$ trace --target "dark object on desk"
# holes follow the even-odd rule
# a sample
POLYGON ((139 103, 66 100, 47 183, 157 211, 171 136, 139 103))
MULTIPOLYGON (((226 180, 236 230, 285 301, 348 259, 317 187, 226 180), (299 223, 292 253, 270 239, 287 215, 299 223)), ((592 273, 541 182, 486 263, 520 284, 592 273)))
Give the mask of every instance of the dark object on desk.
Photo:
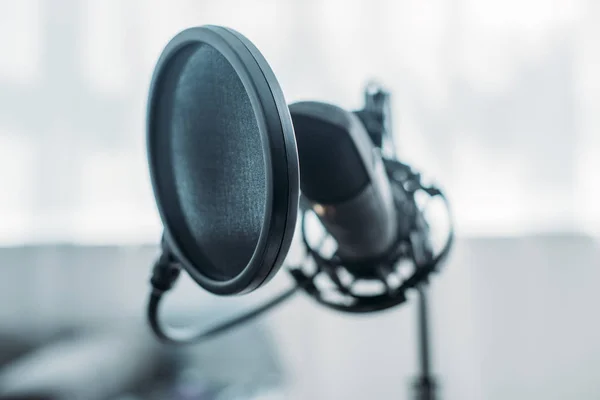
POLYGON ((20 357, 0 370, 0 399, 25 398, 73 399, 104 399, 136 386, 149 376, 155 375, 160 369, 159 349, 145 335, 141 336, 139 330, 135 332, 85 332, 50 343, 20 357))
MULTIPOLYGON (((88 325, 65 329, 48 327, 48 333, 41 329, 35 341, 28 339, 28 350, 13 358, 11 362, 0 366, 0 400, 14 399, 91 400, 114 400, 122 397, 149 400, 201 399, 206 400, 222 398, 223 394, 234 391, 244 399, 254 398, 267 391, 279 391, 284 388, 285 378, 276 347, 261 325, 252 324, 207 344, 184 349, 160 346, 140 322, 108 320, 96 325, 88 325)), ((180 310, 176 314, 175 324, 189 320, 192 316, 180 310)), ((217 314, 228 314, 233 311, 227 307, 218 310, 217 314)), ((209 319, 215 319, 214 310, 204 316, 209 319)), ((9 347, 11 342, 6 341, 3 347, 9 347)))

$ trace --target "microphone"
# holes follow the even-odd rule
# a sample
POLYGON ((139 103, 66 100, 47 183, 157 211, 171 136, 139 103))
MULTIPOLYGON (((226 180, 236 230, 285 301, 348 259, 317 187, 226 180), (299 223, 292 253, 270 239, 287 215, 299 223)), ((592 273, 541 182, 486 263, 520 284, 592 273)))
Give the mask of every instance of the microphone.
POLYGON ((343 312, 372 312, 392 307, 405 301, 405 291, 415 288, 418 295, 418 337, 419 372, 414 384, 414 398, 421 400, 436 400, 437 383, 430 367, 431 362, 427 297, 425 286, 429 274, 435 270, 449 251, 453 235, 451 231, 443 250, 435 257, 427 222, 416 201, 416 193, 421 190, 431 196, 444 196, 439 189, 422 185, 419 174, 397 160, 390 131, 389 96, 383 90, 367 88, 364 109, 352 113, 329 104, 314 102, 303 102, 290 105, 290 112, 294 125, 298 148, 302 196, 308 204, 302 216, 302 232, 305 245, 317 268, 329 281, 329 285, 319 284, 316 278, 307 277, 302 269, 291 271, 299 284, 303 284, 306 292, 323 305, 343 312), (316 214, 328 234, 336 240, 337 248, 333 257, 327 259, 309 244, 305 221, 309 209, 316 214), (397 267, 402 260, 412 261, 413 274, 404 281, 397 267), (364 292, 356 288, 362 283, 380 282, 379 289, 364 292), (392 144, 391 156, 383 160, 381 154, 385 138, 392 144), (398 278, 402 283, 393 283, 391 278, 398 278))
POLYGON ((439 188, 422 184, 420 174, 396 158, 389 120, 389 95, 379 88, 367 87, 364 109, 352 112, 320 102, 302 102, 288 105, 273 71, 258 49, 240 33, 220 26, 203 26, 185 30, 174 37, 164 49, 156 65, 149 91, 146 132, 148 163, 155 200, 163 226, 161 252, 153 267, 147 313, 148 323, 158 339, 168 343, 189 344, 209 339, 265 313, 302 290, 319 304, 340 312, 363 313, 385 310, 406 302, 409 289, 420 294, 419 332, 421 371, 417 384, 418 399, 434 399, 435 383, 430 372, 424 285, 448 255, 453 241, 452 222, 446 243, 438 253, 434 254, 428 222, 416 199, 420 194, 443 199, 450 217, 448 202, 439 188), (208 329, 176 329, 159 321, 159 309, 165 293, 171 290, 183 270, 206 291, 221 296, 247 294, 266 284, 284 264, 299 216, 306 259, 297 265, 285 265, 296 285, 255 308, 208 329), (314 212, 338 245, 334 255, 326 256, 309 241, 306 218, 314 212), (391 156, 381 154, 385 144, 392 144, 391 156))
POLYGON ((422 185, 419 174, 393 157, 382 157, 383 143, 393 143, 388 120, 388 98, 386 92, 368 89, 364 109, 353 113, 325 103, 303 102, 288 105, 274 73, 258 49, 246 38, 234 30, 217 26, 202 26, 181 31, 167 44, 156 64, 149 91, 146 129, 148 164, 156 205, 164 228, 160 254, 153 268, 147 319, 156 336, 163 341, 173 343, 194 343, 214 336, 264 313, 302 290, 322 305, 344 312, 369 312, 387 309, 405 302, 407 291, 426 281, 450 251, 453 235, 451 230, 444 248, 435 256, 431 250, 427 222, 415 199, 417 191, 446 200, 439 188, 422 185), (283 265, 292 242, 299 215, 306 259, 298 265, 285 265, 296 285, 253 310, 206 330, 175 330, 158 320, 159 308, 165 293, 171 290, 183 270, 204 290, 219 296, 247 294, 266 284, 283 265), (306 225, 307 215, 313 212, 318 216, 326 230, 337 241, 338 249, 332 257, 325 257, 309 243, 306 225), (409 275, 398 267, 401 260, 410 260, 414 267, 409 275), (360 291, 361 282, 379 283, 377 291, 360 291))
POLYGON ((341 259, 352 262, 365 261, 379 257, 391 248, 398 236, 398 215, 390 184, 379 149, 375 147, 364 126, 356 115, 333 105, 317 102, 300 102, 291 105, 290 110, 297 142, 300 166, 300 185, 302 194, 308 199, 313 209, 327 230, 337 242, 337 253, 341 259))
POLYGON ((339 311, 364 313, 387 309, 406 301, 405 292, 427 281, 429 275, 437 270, 450 251, 453 240, 452 228, 443 248, 435 255, 427 220, 416 200, 417 193, 423 192, 430 197, 440 197, 445 203, 449 214, 448 204, 442 192, 436 187, 422 185, 420 174, 397 159, 390 130, 389 94, 381 88, 369 85, 365 92, 365 108, 351 113, 334 105, 317 102, 299 102, 289 106, 296 136, 300 167, 300 184, 304 208, 301 215, 302 233, 304 244, 320 275, 324 275, 330 284, 322 285, 309 276, 309 268, 300 268, 290 271, 298 283, 306 286, 305 291, 321 304, 339 311), (305 222, 309 214, 315 214, 325 229, 325 233, 333 238, 337 244, 334 255, 328 258, 312 246, 305 222), (409 261, 413 270, 408 276, 397 268, 402 261, 409 261), (366 282, 372 290, 366 292, 360 289, 366 282), (386 142, 388 157, 382 157, 382 151, 386 142), (373 282, 381 284, 373 290, 373 282))

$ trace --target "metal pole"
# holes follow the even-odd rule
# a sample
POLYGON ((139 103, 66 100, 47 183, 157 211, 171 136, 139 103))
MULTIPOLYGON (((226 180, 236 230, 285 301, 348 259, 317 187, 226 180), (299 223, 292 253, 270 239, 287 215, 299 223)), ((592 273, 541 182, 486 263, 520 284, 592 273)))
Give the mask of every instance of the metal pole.
POLYGON ((418 330, 417 335, 419 355, 419 365, 420 371, 415 383, 415 400, 436 400, 436 384, 431 372, 431 363, 430 344, 428 320, 428 310, 426 289, 425 285, 419 285, 417 289, 419 299, 417 304, 418 306, 417 314, 418 322, 418 330))

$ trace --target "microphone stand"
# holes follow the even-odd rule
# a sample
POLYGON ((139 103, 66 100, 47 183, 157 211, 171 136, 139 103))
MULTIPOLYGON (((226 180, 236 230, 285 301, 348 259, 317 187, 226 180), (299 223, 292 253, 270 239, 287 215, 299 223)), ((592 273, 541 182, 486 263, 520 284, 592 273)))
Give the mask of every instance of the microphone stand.
MULTIPOLYGON (((393 159, 397 161, 396 150, 392 134, 391 119, 391 107, 390 94, 382 86, 372 82, 365 90, 365 105, 363 109, 354 113, 361 119, 376 147, 382 149, 387 148, 393 159)), ((419 373, 413 385, 414 400, 437 400, 437 383, 431 373, 430 339, 427 295, 427 282, 415 286, 418 294, 417 309, 417 330, 419 373)), ((425 254, 431 255, 429 246, 425 243, 425 254)))
POLYGON ((431 357, 430 348, 429 325, 428 312, 427 289, 425 284, 417 286, 418 299, 417 306, 417 331, 419 370, 419 374, 414 383, 414 400, 436 400, 436 383, 434 378, 431 374, 431 357))

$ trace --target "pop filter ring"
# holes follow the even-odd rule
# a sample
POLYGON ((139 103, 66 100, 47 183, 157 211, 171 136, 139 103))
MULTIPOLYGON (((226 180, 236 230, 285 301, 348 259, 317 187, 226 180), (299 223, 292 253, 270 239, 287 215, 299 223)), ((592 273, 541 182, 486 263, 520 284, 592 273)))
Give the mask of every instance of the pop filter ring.
POLYGON ((166 46, 157 63, 150 87, 147 117, 147 147, 151 181, 159 212, 164 228, 164 241, 169 252, 199 285, 214 294, 227 295, 248 293, 264 284, 273 277, 280 267, 291 244, 297 213, 299 189, 299 170, 296 144, 289 110, 275 76, 266 61, 250 41, 236 31, 227 28, 209 25, 184 30, 173 38, 166 46), (158 178, 161 168, 158 161, 154 142, 158 129, 155 119, 158 98, 162 93, 163 80, 171 61, 192 46, 210 45, 228 60, 244 86, 256 116, 262 141, 267 185, 265 216, 256 247, 245 268, 233 278, 225 280, 216 280, 201 271, 198 260, 191 259, 181 244, 169 214, 180 212, 173 199, 173 195, 158 178))
MULTIPOLYGON (((392 184, 406 186, 412 191, 411 196, 418 190, 422 190, 432 197, 438 197, 443 200, 450 220, 450 230, 446 241, 443 247, 436 256, 421 263, 414 258, 413 251, 408 254, 413 256, 410 260, 415 266, 414 271, 410 276, 403 280, 399 287, 377 295, 369 296, 352 293, 347 287, 338 287, 343 295, 350 296, 354 301, 350 304, 344 304, 333 302, 324 297, 324 293, 314 282, 321 273, 336 274, 336 270, 344 265, 337 256, 326 258, 321 255, 318 249, 312 247, 308 240, 306 224, 307 214, 312 211, 304 209, 302 213, 301 229, 303 241, 306 251, 315 261, 317 268, 317 273, 308 274, 301 267, 288 270, 300 287, 309 295, 320 304, 337 311, 352 313, 366 313, 386 310, 407 301, 406 293, 420 285, 428 282, 431 275, 439 270, 449 254, 454 240, 454 234, 449 203, 441 190, 432 186, 422 186, 420 179, 420 174, 413 172, 409 166, 395 160, 385 160, 386 171, 392 184)), ((378 259, 369 261, 374 265, 389 270, 394 268, 407 255, 399 254, 397 250, 403 243, 407 243, 406 238, 400 237, 389 253, 378 259)))

